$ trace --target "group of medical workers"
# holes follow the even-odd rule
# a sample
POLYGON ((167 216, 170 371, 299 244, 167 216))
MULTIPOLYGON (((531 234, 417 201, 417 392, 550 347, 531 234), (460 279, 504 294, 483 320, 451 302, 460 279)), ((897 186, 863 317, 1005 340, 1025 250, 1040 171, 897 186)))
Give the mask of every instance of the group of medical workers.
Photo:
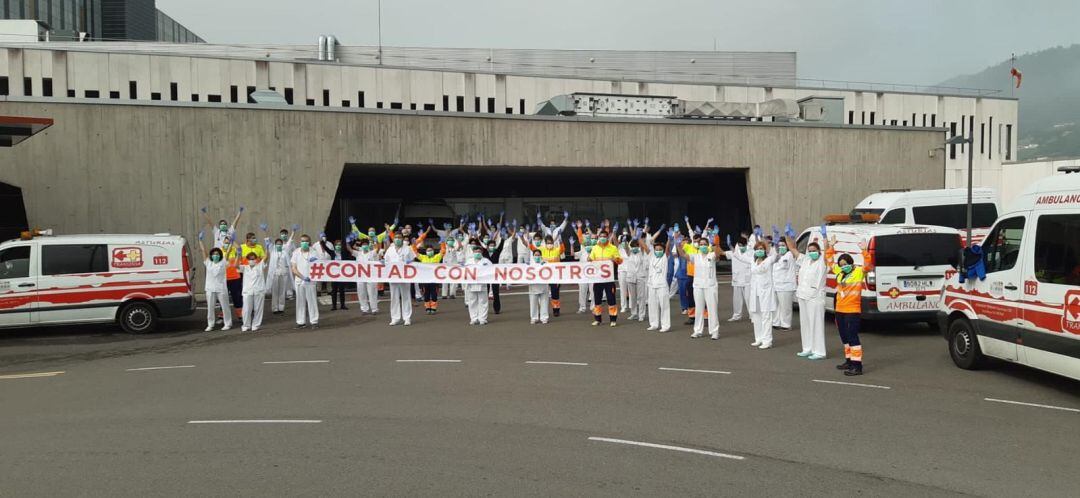
MULTIPOLYGON (((247 233, 242 244, 236 241, 236 226, 243 212, 242 206, 230 226, 226 219, 210 225, 214 243, 208 251, 203 244, 205 230, 198 235, 206 266, 207 332, 215 329, 216 307, 220 306, 224 331, 232 327, 234 308, 242 321, 242 331, 259 331, 267 293, 273 314, 284 313, 286 300, 296 297, 296 328, 319 327, 318 283, 311 280, 310 265, 318 260, 346 260, 474 266, 511 263, 542 265, 571 261, 612 261, 617 267, 617 281, 578 285, 578 314, 591 313, 593 326, 616 326, 621 312, 631 321, 648 322, 647 331, 669 332, 672 327, 672 298, 677 296, 681 314, 686 315, 692 339, 706 336, 719 340, 717 260, 730 260, 733 314, 726 321, 741 321, 745 309, 753 326, 752 348, 771 349, 774 329, 791 330, 794 302, 799 303, 800 356, 814 361, 826 358, 824 330, 826 276, 832 272, 837 279, 836 318, 845 350, 845 361, 837 367, 847 375, 862 375, 862 350, 858 339, 859 307, 863 274, 847 253, 837 258, 823 225, 820 237, 813 238, 802 252, 797 248, 790 222, 782 235, 775 226, 772 235, 765 235, 759 226, 739 234, 737 240, 713 227, 711 218, 700 228, 684 218, 684 224, 651 228, 648 218, 618 224, 605 219, 594 226, 589 220, 571 222, 567 211, 560 222, 537 215, 534 225, 477 216, 475 221, 462 216, 458 225, 400 225, 398 220, 362 231, 350 216, 350 232, 344 240, 329 241, 323 232, 315 242, 306 233, 297 237, 299 226, 281 230, 276 238, 264 237, 261 244, 253 232, 247 233)), ((483 326, 489 322, 489 308, 501 314, 500 284, 392 283, 356 282, 355 287, 361 315, 379 314, 379 295, 387 294, 391 326, 411 326, 414 306, 422 301, 427 315, 438 314, 440 300, 455 299, 460 291, 472 325, 483 326)), ((527 286, 530 324, 547 324, 562 315, 562 284, 531 284, 527 286)), ((350 283, 332 282, 329 288, 333 310, 347 310, 345 292, 350 283)))

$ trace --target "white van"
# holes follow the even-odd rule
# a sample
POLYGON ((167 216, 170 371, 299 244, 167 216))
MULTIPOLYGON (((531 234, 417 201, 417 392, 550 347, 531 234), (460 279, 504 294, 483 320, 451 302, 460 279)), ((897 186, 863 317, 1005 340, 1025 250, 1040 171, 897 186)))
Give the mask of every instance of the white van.
MULTIPOLYGON (((828 237, 836 236, 836 256, 845 253, 851 255, 857 265, 862 265, 867 273, 861 304, 863 319, 883 319, 926 322, 936 328, 938 324, 937 317, 938 303, 947 272, 959 258, 961 247, 961 234, 957 230, 940 226, 856 224, 826 226, 828 237), (864 261, 858 243, 865 242, 871 261, 864 261)), ((821 244, 821 227, 813 227, 803 232, 796 241, 799 251, 804 253, 808 243, 813 240, 821 244)), ((834 275, 830 272, 827 277, 826 310, 833 313, 836 284, 834 275)))
POLYGON ((45 232, 25 232, 23 238, 0 243, 0 328, 116 322, 128 333, 145 333, 154 330, 159 318, 187 316, 194 312, 193 273, 186 241, 183 237, 170 235, 86 235, 52 236, 45 232))
MULTIPOLYGON (((922 190, 900 190, 884 191, 870 195, 857 204, 851 213, 851 218, 876 219, 876 223, 894 225, 911 224, 942 226, 964 231, 966 226, 967 189, 954 189, 922 190)), ((988 232, 990 227, 997 218, 999 210, 999 198, 996 190, 989 188, 974 188, 972 194, 972 235, 973 243, 980 243, 988 232)))
POLYGON ((1080 380, 1080 174, 1069 174, 1040 179, 1029 186, 996 222, 982 246, 985 279, 968 279, 961 284, 955 271, 951 272, 945 287, 939 316, 952 360, 961 368, 972 369, 983 365, 986 356, 1017 363, 1080 380))

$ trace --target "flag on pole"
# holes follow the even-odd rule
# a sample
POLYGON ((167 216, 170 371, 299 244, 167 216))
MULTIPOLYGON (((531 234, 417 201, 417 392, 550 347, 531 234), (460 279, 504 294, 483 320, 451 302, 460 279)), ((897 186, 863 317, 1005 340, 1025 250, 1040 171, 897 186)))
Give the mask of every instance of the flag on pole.
POLYGON ((1011 59, 1012 65, 1010 72, 1011 77, 1015 78, 1015 88, 1020 88, 1022 80, 1022 72, 1016 68, 1016 58, 1014 53, 1011 59))

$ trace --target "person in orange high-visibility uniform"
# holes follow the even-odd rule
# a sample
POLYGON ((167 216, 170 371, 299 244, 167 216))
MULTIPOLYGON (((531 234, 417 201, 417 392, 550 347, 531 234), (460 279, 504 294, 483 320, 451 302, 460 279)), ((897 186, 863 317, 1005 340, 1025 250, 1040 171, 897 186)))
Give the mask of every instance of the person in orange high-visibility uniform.
MULTIPOLYGON (((601 299, 606 300, 611 327, 616 327, 619 309, 615 294, 617 282, 594 283, 594 300, 593 313, 594 317, 593 326, 599 326, 602 322, 602 309, 600 305, 601 299)), ((598 235, 598 243, 591 249, 588 261, 613 261, 616 265, 621 264, 622 260, 617 247, 609 241, 607 230, 602 230, 598 235)))
MULTIPOLYGON (((863 267, 854 265, 854 261, 850 254, 841 254, 831 267, 831 271, 836 277, 836 292, 834 306, 836 322, 844 348, 846 361, 836 367, 844 372, 845 376, 863 375, 863 351, 859 336, 861 320, 861 302, 866 273, 863 267)), ((836 240, 835 235, 830 238, 826 253, 826 262, 833 262, 835 255, 836 240)), ((859 242, 858 246, 862 253, 864 263, 871 258, 864 242, 859 242)))

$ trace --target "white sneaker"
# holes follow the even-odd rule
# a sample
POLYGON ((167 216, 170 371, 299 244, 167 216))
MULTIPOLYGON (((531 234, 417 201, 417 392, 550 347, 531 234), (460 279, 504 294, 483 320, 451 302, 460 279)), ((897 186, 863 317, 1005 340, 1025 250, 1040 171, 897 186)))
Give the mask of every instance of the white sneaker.
POLYGON ((704 337, 704 334, 702 333, 694 333, 689 337, 694 338, 699 338, 704 337))
POLYGON ((638 320, 640 321, 638 322, 643 322, 645 321, 645 317, 643 316, 639 316, 638 320))
POLYGON ((752 347, 756 347, 761 345, 762 343, 759 341, 755 341, 750 344, 752 347))
POLYGON ((489 323, 485 320, 483 320, 479 322, 479 325, 486 325, 489 323))
POLYGON ((226 326, 221 329, 223 331, 227 331, 231 329, 231 326, 226 326))
POLYGON ((406 326, 406 327, 411 325, 411 322, 410 321, 406 321, 402 324, 405 326, 406 326))
POLYGON ((586 308, 579 308, 577 312, 577 313, 581 314, 586 312, 586 308))
POLYGON ((240 330, 242 331, 240 332, 246 332, 250 329, 248 327, 244 326, 242 326, 240 330))
POLYGON ((662 333, 670 332, 670 328, 663 328, 658 331, 662 333))
POLYGON ((401 324, 401 321, 400 321, 394 320, 396 321, 391 321, 389 324, 389 326, 396 326, 401 324))
POLYGON ((214 330, 214 327, 212 326, 208 326, 205 330, 205 332, 209 332, 214 330))
POLYGON ((714 334, 712 335, 711 336, 711 340, 717 340, 719 339, 719 335, 718 334, 714 334))
POLYGON ((770 343, 764 343, 757 347, 759 347, 759 349, 767 349, 771 348, 772 344, 770 343))
POLYGON ((635 320, 637 319, 637 315, 635 314, 631 314, 628 318, 628 320, 635 320))
POLYGON ((530 324, 535 324, 539 321, 536 319, 531 319, 530 322, 530 324))
POLYGON ((478 325, 479 323, 479 321, 477 320, 471 320, 469 324, 470 325, 478 325))
POLYGON ((731 322, 737 321, 741 319, 741 317, 735 317, 733 316, 726 321, 731 322))
POLYGON ((658 327, 654 326, 651 326, 646 329, 648 331, 654 331, 658 330, 658 327))
POLYGON ((541 323, 544 324, 548 324, 548 320, 542 320, 541 323))
POLYGON ((253 332, 257 332, 259 329, 259 327, 254 327, 250 330, 253 332))

